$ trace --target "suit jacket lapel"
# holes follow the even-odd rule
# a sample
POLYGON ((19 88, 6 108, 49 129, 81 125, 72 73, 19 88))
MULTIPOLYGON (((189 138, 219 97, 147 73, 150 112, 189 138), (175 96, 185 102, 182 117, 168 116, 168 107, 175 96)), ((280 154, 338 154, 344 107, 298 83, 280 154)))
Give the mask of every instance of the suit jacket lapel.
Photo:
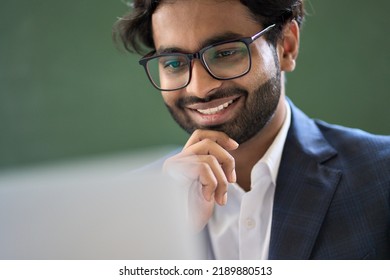
POLYGON ((324 138, 317 125, 300 111, 291 103, 292 113, 291 126, 286 141, 279 170, 275 193, 270 245, 269 254, 269 259, 309 259, 322 224, 341 176, 341 171, 326 166, 326 162, 338 154, 324 138))

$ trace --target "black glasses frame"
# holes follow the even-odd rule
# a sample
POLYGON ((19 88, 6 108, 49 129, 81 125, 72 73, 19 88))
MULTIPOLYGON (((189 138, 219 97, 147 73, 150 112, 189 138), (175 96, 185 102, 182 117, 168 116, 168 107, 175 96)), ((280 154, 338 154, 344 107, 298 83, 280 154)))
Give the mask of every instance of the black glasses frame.
POLYGON ((252 59, 251 52, 249 46, 252 43, 274 27, 276 26, 276 24, 272 24, 251 37, 247 37, 219 42, 205 47, 197 52, 193 53, 171 53, 161 54, 155 55, 155 51, 150 52, 139 60, 139 64, 144 67, 146 73, 150 81, 155 88, 162 91, 173 91, 181 89, 187 87, 191 80, 192 76, 192 60, 199 59, 206 70, 212 77, 218 80, 229 80, 241 77, 245 75, 250 71, 252 64, 252 59), (248 50, 249 60, 249 64, 248 68, 245 72, 235 76, 227 78, 222 78, 215 75, 212 72, 204 59, 203 55, 208 49, 224 44, 234 42, 243 42, 246 46, 248 50), (163 89, 158 86, 153 80, 149 72, 147 64, 149 60, 150 60, 165 56, 179 56, 183 57, 187 60, 188 64, 189 77, 187 82, 182 86, 172 89, 163 89))

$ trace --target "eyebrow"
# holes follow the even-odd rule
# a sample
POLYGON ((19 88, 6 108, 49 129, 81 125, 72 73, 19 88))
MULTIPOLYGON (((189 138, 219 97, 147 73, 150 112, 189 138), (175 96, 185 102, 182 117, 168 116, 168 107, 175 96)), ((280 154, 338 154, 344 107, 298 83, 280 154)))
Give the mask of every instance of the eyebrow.
MULTIPOLYGON (((240 34, 232 32, 227 32, 222 34, 221 34, 205 40, 198 47, 198 51, 208 46, 225 41, 239 39, 239 38, 243 38, 242 34, 240 34)), ((156 50, 156 54, 161 54, 180 53, 191 53, 189 51, 179 47, 171 46, 159 46, 161 47, 156 50)))

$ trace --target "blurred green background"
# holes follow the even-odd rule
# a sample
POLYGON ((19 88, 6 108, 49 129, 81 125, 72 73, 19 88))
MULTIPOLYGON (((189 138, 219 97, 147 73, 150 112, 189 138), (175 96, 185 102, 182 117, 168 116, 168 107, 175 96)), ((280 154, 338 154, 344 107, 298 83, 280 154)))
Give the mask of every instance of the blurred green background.
MULTIPOLYGON (((86 0, 72 1, 42 0, 28 1, 1 0, 0 13, 0 169, 5 169, 67 159, 140 150, 153 147, 184 144, 187 136, 174 122, 166 110, 159 93, 152 88, 137 61, 139 57, 118 51, 111 40, 112 24, 128 10, 121 0, 101 1, 86 0)), ((308 15, 302 31, 300 55, 297 70, 288 75, 287 95, 310 116, 330 122, 364 129, 373 133, 390 134, 390 114, 388 108, 390 101, 389 79, 390 47, 388 34, 390 2, 385 0, 372 1, 358 0, 312 0, 306 4, 308 15)))

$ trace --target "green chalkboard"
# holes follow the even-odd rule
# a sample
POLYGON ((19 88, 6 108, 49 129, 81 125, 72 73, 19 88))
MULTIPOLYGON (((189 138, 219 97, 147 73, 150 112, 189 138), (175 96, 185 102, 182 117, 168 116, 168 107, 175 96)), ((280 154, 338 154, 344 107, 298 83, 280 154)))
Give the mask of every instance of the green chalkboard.
MULTIPOLYGON (((109 1, 2 0, 0 11, 0 169, 9 168, 55 160, 139 149, 164 145, 179 145, 185 142, 186 135, 171 119, 162 102, 160 94, 152 88, 137 62, 138 56, 118 51, 111 40, 111 28, 117 18, 128 10, 121 0, 109 1)), ((390 62, 388 33, 390 2, 385 0, 371 2, 362 0, 312 0, 307 2, 308 15, 302 31, 300 55, 297 70, 288 75, 287 95, 310 116, 330 122, 364 129, 374 133, 390 134, 390 115, 388 108, 390 101, 389 73, 388 66, 390 62)))

